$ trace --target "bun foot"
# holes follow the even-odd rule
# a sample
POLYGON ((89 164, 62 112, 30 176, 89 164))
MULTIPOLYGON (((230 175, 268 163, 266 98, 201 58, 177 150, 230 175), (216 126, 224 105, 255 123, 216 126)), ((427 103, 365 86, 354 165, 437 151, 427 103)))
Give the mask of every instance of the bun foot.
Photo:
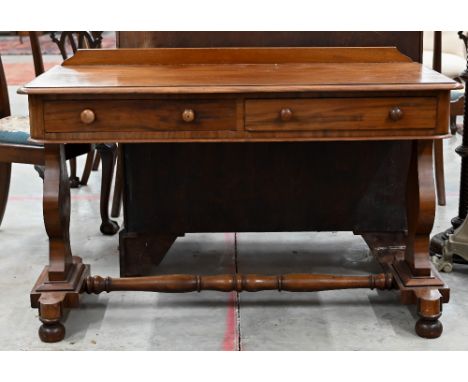
POLYGON ((438 289, 428 288, 427 289, 419 288, 414 292, 417 299, 417 310, 419 317, 420 317, 416 323, 415 328, 416 333, 421 337, 429 339, 441 337, 443 329, 442 323, 438 320, 441 316, 442 300, 442 296, 438 289))
POLYGON ((65 329, 64 325, 59 322, 46 322, 46 320, 40 320, 44 323, 39 327, 39 336, 42 342, 50 343, 59 342, 63 340, 65 336, 65 329))
POLYGON ((435 319, 420 318, 416 323, 415 330, 417 334, 421 337, 430 339, 437 338, 441 336, 443 330, 443 326, 441 322, 437 318, 435 319))
POLYGON ((116 221, 111 220, 109 220, 101 223, 100 230, 104 235, 112 235, 116 234, 119 230, 120 227, 119 226, 116 221))

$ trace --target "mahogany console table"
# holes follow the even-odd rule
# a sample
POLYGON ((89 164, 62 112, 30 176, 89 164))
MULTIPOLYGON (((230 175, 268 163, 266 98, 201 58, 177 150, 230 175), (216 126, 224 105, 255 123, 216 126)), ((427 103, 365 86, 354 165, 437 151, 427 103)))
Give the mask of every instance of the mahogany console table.
POLYGON ((429 235, 434 221, 435 205, 432 160, 433 140, 444 138, 448 132, 450 91, 458 86, 455 82, 414 62, 394 48, 161 48, 153 49, 79 51, 75 56, 21 88, 29 97, 32 138, 45 143, 44 219, 50 242, 49 261, 31 292, 32 307, 38 308, 42 325, 39 330, 40 339, 47 342, 61 341, 66 332, 61 320, 64 309, 78 307, 80 294, 119 291, 187 292, 205 290, 230 291, 256 291, 270 289, 289 291, 311 291, 351 288, 398 289, 404 304, 416 304, 420 318, 416 324, 417 335, 434 339, 442 334, 441 307, 449 298, 449 290, 429 260, 429 235), (69 238, 69 187, 63 147, 64 143, 95 142, 124 142, 124 176, 141 187, 125 190, 124 203, 126 214, 144 209, 152 212, 134 224, 160 234, 154 246, 159 261, 176 236, 188 232, 330 230, 352 230, 366 239, 383 268, 382 274, 355 276, 304 274, 277 275, 175 275, 117 278, 90 276, 90 266, 71 253, 69 238), (127 155, 140 156, 150 163, 158 163, 151 176, 144 175, 127 160, 127 155), (135 191, 143 187, 149 190, 142 198, 135 191), (228 171, 237 175, 234 179, 225 177, 228 171), (157 183, 160 175, 166 182, 157 183))

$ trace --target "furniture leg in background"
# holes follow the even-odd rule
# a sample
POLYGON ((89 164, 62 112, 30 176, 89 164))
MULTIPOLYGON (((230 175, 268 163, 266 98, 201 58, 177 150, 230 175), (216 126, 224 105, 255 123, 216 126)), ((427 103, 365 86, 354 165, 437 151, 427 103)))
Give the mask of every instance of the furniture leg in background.
POLYGON ((90 174, 91 174, 93 164, 95 155, 95 150, 94 150, 89 153, 88 153, 85 164, 84 168, 80 182, 80 185, 86 186, 88 182, 90 174))
POLYGON ((99 165, 101 160, 101 156, 100 156, 99 152, 97 152, 94 158, 94 160, 92 166, 92 171, 98 171, 99 165))
POLYGON ((11 163, 6 163, 0 162, 0 227, 3 220, 8 198, 9 190, 11 175, 11 163))
MULTIPOLYGON (((443 141, 439 140, 434 140, 434 158, 435 176, 437 195, 437 201, 440 206, 446 206, 446 200, 445 183, 444 166, 443 141)), ((442 31, 434 31, 434 43, 433 60, 432 65, 433 69, 440 73, 442 72, 442 31)))
POLYGON ((112 217, 116 218, 120 216, 121 205, 122 205, 124 177, 123 170, 123 159, 122 157, 123 153, 121 144, 119 144, 117 151, 117 164, 116 177, 115 181, 113 199, 112 203, 111 216, 112 217))
POLYGON ((74 158, 69 161, 70 167, 70 178, 69 176, 70 183, 70 187, 73 188, 79 188, 80 186, 80 180, 77 176, 77 163, 76 158, 74 158))
POLYGON ((101 194, 100 210, 101 218, 101 224, 100 229, 103 234, 108 235, 114 235, 119 229, 119 225, 114 221, 109 218, 109 202, 113 176, 117 155, 117 145, 113 143, 109 144, 98 144, 96 147, 102 161, 102 171, 101 194))
POLYGON ((438 205, 443 206, 447 205, 446 204, 445 177, 444 164, 443 141, 441 140, 434 140, 434 157, 435 179, 436 183, 437 199, 438 205))

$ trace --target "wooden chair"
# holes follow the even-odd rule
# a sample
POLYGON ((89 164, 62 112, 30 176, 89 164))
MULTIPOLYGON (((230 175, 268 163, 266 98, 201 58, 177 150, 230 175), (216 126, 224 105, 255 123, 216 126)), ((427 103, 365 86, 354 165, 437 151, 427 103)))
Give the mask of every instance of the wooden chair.
MULTIPOLYGON (((43 166, 45 162, 45 147, 39 143, 30 140, 29 129, 29 117, 10 117, 10 107, 6 79, 0 55, 0 226, 3 219, 8 197, 12 163, 23 163, 43 166)), ((97 148, 102 158, 102 176, 100 205, 101 221, 100 229, 103 234, 112 235, 116 233, 119 228, 118 224, 110 219, 108 214, 109 202, 109 197, 116 157, 116 150, 115 145, 98 145, 97 148)), ((76 144, 74 145, 65 145, 65 155, 68 160, 89 152, 95 148, 88 144, 76 144)), ((36 59, 34 67, 38 70, 43 69, 42 61, 36 59)), ((35 40, 32 45, 39 43, 35 40)))

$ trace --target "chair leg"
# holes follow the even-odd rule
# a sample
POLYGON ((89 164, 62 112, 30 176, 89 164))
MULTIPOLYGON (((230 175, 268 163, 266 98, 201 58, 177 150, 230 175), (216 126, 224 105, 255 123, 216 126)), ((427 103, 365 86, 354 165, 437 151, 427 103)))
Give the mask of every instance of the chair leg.
POLYGON ((452 135, 456 134, 457 130, 457 126, 456 122, 457 116, 455 115, 451 115, 450 118, 450 130, 452 135))
POLYGON ((122 202, 123 182, 123 169, 122 152, 119 145, 117 153, 117 164, 116 177, 114 186, 114 190, 112 206, 111 211, 111 217, 117 218, 120 214, 121 206, 122 202))
POLYGON ((8 198, 10 181, 11 175, 11 163, 5 163, 1 162, 0 165, 0 227, 2 222, 4 215, 8 198))
POLYGON ((437 198, 439 206, 445 206, 446 204, 445 182, 444 175, 444 166, 443 145, 443 141, 439 139, 434 141, 434 157, 435 177, 437 192, 437 198))
POLYGON ((81 179, 80 184, 84 186, 86 186, 88 182, 90 174, 92 170, 93 163, 95 155, 95 150, 91 150, 87 155, 85 165, 81 179))
POLYGON ((45 166, 39 165, 34 165, 34 168, 38 174, 41 179, 44 180, 44 178, 45 166))
POLYGON ((97 171, 99 167, 100 159, 101 161, 101 156, 99 150, 96 153, 94 160, 93 166, 92 167, 92 171, 97 171))
POLYGON ((70 182, 70 188, 79 188, 80 184, 80 181, 76 174, 77 172, 77 165, 76 158, 73 158, 69 160, 70 166, 70 174, 69 178, 70 182))
POLYGON ((109 205, 110 193, 115 165, 117 152, 117 147, 115 143, 110 144, 100 144, 96 146, 102 160, 102 177, 101 186, 100 209, 102 223, 100 229, 103 234, 108 235, 113 235, 118 232, 119 226, 117 223, 109 218, 109 205))

